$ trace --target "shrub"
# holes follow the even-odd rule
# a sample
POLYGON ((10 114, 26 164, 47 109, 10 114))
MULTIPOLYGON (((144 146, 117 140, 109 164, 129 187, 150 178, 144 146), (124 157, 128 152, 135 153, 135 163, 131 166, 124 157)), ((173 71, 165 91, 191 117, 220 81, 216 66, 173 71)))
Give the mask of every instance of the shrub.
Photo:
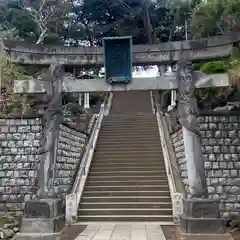
POLYGON ((218 73, 223 73, 227 72, 229 68, 229 64, 228 64, 223 61, 216 61, 214 62, 208 62, 202 65, 200 69, 203 73, 209 74, 218 73))

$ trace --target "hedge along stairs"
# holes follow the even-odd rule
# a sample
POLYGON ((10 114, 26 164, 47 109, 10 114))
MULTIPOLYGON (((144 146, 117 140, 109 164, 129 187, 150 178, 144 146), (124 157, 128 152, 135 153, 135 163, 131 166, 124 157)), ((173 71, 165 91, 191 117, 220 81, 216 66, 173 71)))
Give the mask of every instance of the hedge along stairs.
POLYGON ((88 177, 79 207, 78 216, 78 220, 82 222, 122 221, 146 222, 153 221, 169 223, 172 222, 172 207, 162 151, 159 135, 156 117, 152 112, 149 91, 137 92, 118 92, 114 93, 110 115, 104 117, 103 123, 98 140, 88 177))

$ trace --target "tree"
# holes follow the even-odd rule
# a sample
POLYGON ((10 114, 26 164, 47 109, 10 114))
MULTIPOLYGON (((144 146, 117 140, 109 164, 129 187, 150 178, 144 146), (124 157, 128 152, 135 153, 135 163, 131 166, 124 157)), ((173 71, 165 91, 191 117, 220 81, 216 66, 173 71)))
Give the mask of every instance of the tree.
MULTIPOLYGON (((158 42, 168 41, 168 37, 173 21, 173 13, 167 7, 163 0, 153 1, 141 0, 143 1, 135 0, 111 0, 113 1, 105 0, 100 1, 98 0, 89 0, 84 2, 81 4, 74 4, 72 12, 74 13, 68 27, 66 34, 66 38, 71 39, 71 44, 77 44, 81 41, 86 41, 91 45, 101 45, 101 38, 107 36, 117 36, 132 35, 134 44, 144 44, 148 42, 152 42, 153 38, 158 42)), ((177 39, 177 31, 173 39, 177 39)))
POLYGON ((240 0, 208 0, 202 2, 195 7, 192 15, 191 24, 195 31, 196 35, 207 37, 219 34, 222 34, 231 31, 240 31, 240 0))
POLYGON ((43 42, 48 43, 55 43, 59 42, 63 39, 61 35, 64 28, 65 21, 68 19, 70 10, 71 2, 63 0, 39 0, 35 1, 29 0, 25 0, 13 1, 13 0, 3 5, 0 9, 0 23, 2 27, 2 30, 7 31, 10 29, 15 29, 18 33, 20 39, 21 39, 39 44, 43 42))

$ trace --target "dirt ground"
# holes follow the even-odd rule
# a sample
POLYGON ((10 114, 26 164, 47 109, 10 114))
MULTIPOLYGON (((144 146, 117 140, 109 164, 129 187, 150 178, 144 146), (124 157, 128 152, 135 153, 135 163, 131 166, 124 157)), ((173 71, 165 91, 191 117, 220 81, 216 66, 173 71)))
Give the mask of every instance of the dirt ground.
POLYGON ((69 227, 61 234, 60 239, 61 240, 74 240, 83 230, 86 226, 82 225, 83 226, 79 225, 74 225, 69 227))
POLYGON ((232 237, 233 235, 234 240, 240 240, 240 230, 232 232, 232 237))
POLYGON ((174 226, 161 226, 163 231, 166 238, 166 240, 178 240, 176 234, 176 227, 174 226))

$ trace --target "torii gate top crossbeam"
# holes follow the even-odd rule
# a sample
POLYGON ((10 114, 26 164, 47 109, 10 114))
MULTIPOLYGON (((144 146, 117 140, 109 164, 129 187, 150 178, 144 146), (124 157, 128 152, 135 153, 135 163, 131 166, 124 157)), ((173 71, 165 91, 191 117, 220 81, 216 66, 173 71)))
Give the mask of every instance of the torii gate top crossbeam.
MULTIPOLYGON (((169 42, 152 45, 134 45, 132 49, 132 61, 134 65, 170 64, 179 60, 181 50, 187 54, 189 59, 194 62, 203 61, 210 59, 214 59, 223 58, 229 56, 232 50, 233 42, 240 41, 240 35, 235 35, 231 34, 229 35, 225 35, 202 39, 195 41, 191 40, 187 41, 169 42)), ((5 40, 3 40, 4 49, 10 56, 13 63, 44 65, 49 65, 55 62, 61 62, 61 64, 72 66, 86 67, 97 66, 103 66, 104 62, 103 49, 98 47, 71 47, 63 46, 41 45, 22 43, 5 40)))

